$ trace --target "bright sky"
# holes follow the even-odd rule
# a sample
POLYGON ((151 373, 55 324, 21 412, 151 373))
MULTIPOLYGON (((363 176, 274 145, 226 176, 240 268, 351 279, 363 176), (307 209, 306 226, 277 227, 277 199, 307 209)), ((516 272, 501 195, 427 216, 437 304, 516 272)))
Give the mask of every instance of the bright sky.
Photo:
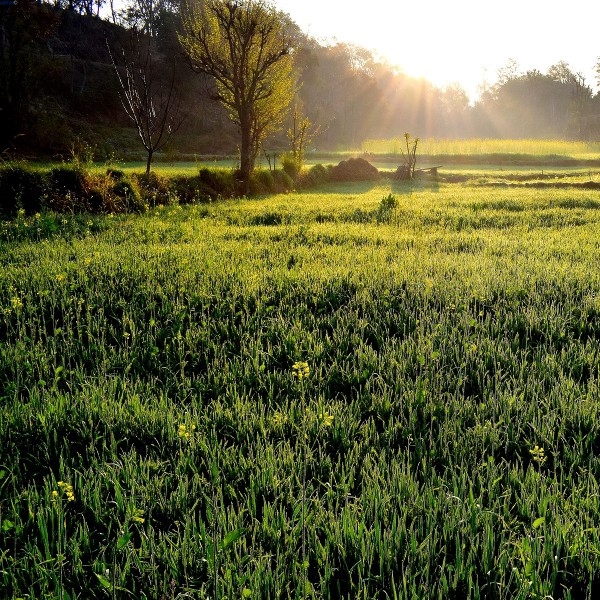
POLYGON ((273 0, 276 7, 290 15, 303 31, 323 42, 343 42, 356 44, 371 50, 409 75, 423 77, 440 86, 459 82, 474 100, 481 82, 495 83, 498 69, 507 64, 509 59, 516 59, 521 71, 535 68, 543 72, 561 60, 567 62, 573 72, 582 73, 586 78, 586 83, 596 89, 595 65, 600 55, 600 38, 598 34, 600 19, 600 2, 596 0, 425 0, 421 2, 417 0, 273 0))

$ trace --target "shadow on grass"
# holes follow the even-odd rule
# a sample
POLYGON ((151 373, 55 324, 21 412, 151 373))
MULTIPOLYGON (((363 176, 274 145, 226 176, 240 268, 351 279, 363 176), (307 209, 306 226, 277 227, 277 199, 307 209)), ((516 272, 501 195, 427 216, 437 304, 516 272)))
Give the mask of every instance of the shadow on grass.
POLYGON ((438 180, 432 179, 419 178, 411 181, 404 181, 390 180, 391 187, 391 191, 396 194, 403 195, 408 195, 417 191, 431 191, 436 193, 440 191, 440 184, 438 180))
POLYGON ((314 187, 309 187, 298 190, 296 192, 311 194, 317 193, 336 194, 344 195, 351 194, 359 194, 366 193, 379 186, 385 181, 379 180, 374 180, 372 181, 358 181, 336 182, 327 182, 314 187))

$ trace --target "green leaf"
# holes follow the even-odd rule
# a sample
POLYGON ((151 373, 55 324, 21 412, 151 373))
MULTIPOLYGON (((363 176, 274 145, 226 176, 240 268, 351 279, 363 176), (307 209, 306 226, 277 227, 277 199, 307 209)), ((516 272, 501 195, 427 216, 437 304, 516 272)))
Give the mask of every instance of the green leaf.
POLYGON ((110 581, 105 577, 102 575, 97 573, 95 574, 99 581, 102 586, 108 589, 112 589, 112 585, 110 581))
POLYGON ((132 532, 127 532, 118 540, 117 545, 117 550, 120 550, 124 548, 130 540, 132 536, 132 532))
POLYGON ((539 528, 545 521, 545 517, 539 517, 533 522, 532 527, 535 529, 539 528))
POLYGON ((215 552, 214 545, 211 540, 207 540, 206 543, 206 547, 207 559, 209 563, 210 566, 213 567, 215 563, 215 552))
POLYGON ((7 519, 5 519, 2 523, 2 531, 6 533, 7 532, 14 528, 14 522, 11 521, 7 519))
POLYGON ((235 542, 240 538, 244 531, 244 529, 236 529, 229 533, 225 536, 221 543, 221 549, 225 549, 229 546, 235 542))
POLYGON ((3 479, 6 474, 6 470, 0 470, 0 479, 3 479))
POLYGON ((252 594, 252 592, 250 589, 246 588, 244 588, 242 592, 242 598, 250 598, 252 594))

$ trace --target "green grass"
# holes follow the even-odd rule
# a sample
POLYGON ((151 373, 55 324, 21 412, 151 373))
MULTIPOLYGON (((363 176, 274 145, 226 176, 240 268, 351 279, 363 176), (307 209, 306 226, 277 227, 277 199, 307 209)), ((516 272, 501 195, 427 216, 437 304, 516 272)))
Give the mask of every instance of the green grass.
POLYGON ((332 185, 315 191, 181 208, 173 205, 138 216, 80 218, 44 216, 44 228, 19 220, 4 224, 0 237, 0 507, 0 596, 10 598, 544 598, 590 598, 600 584, 600 535, 598 531, 600 275, 597 267, 600 218, 598 191, 570 188, 485 187, 478 182, 332 185), (309 376, 299 381, 291 370, 297 360, 309 363, 309 376), (381 203, 392 192, 397 202, 381 203))
MULTIPOLYGON (((592 142, 557 140, 525 139, 466 139, 462 140, 454 139, 445 139, 427 138, 419 141, 418 154, 433 156, 440 155, 507 155, 526 155, 542 157, 559 156, 583 159, 600 159, 600 143, 592 142)), ((401 150, 405 150, 405 142, 403 138, 368 140, 364 141, 361 147, 363 151, 378 154, 400 154, 401 150)))

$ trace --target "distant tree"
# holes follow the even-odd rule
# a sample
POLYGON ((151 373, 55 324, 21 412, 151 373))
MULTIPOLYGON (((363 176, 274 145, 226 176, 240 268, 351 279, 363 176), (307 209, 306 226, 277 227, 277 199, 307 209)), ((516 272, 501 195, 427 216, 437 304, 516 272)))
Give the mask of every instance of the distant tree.
POLYGON ((304 115, 298 105, 296 105, 293 112, 291 126, 288 128, 287 135, 290 150, 286 158, 291 165, 296 174, 302 169, 305 154, 306 146, 320 131, 320 127, 316 126, 304 115))
POLYGON ((59 7, 65 10, 69 10, 84 15, 98 17, 101 9, 105 2, 105 0, 56 0, 55 4, 59 7))
POLYGON ((514 58, 510 58, 504 66, 497 70, 497 85, 501 86, 512 80, 517 79, 520 75, 520 69, 518 63, 514 58))
POLYGON ((185 117, 173 69, 165 69, 164 62, 154 48, 154 38, 140 31, 131 30, 128 48, 122 48, 117 58, 111 53, 115 72, 119 82, 121 103, 131 121, 135 124, 140 139, 147 153, 146 174, 149 174, 154 153, 164 148, 171 138, 181 125, 185 117))
POLYGON ((266 136, 281 128, 295 90, 291 41, 280 15, 264 0, 209 0, 199 1, 189 0, 183 15, 183 33, 179 38, 194 70, 212 76, 216 82, 217 98, 227 109, 230 117, 240 129, 240 174, 243 194, 248 191, 249 182, 261 144, 266 136))
POLYGON ((123 0, 110 0, 110 8, 112 21, 116 24, 120 24, 127 29, 135 29, 153 37, 157 36, 167 14, 173 15, 176 11, 175 0, 127 0, 124 4, 123 0))
POLYGON ((547 74, 552 80, 559 82, 563 84, 567 84, 571 82, 576 78, 575 74, 571 70, 568 64, 564 61, 560 61, 556 64, 548 68, 547 74))

